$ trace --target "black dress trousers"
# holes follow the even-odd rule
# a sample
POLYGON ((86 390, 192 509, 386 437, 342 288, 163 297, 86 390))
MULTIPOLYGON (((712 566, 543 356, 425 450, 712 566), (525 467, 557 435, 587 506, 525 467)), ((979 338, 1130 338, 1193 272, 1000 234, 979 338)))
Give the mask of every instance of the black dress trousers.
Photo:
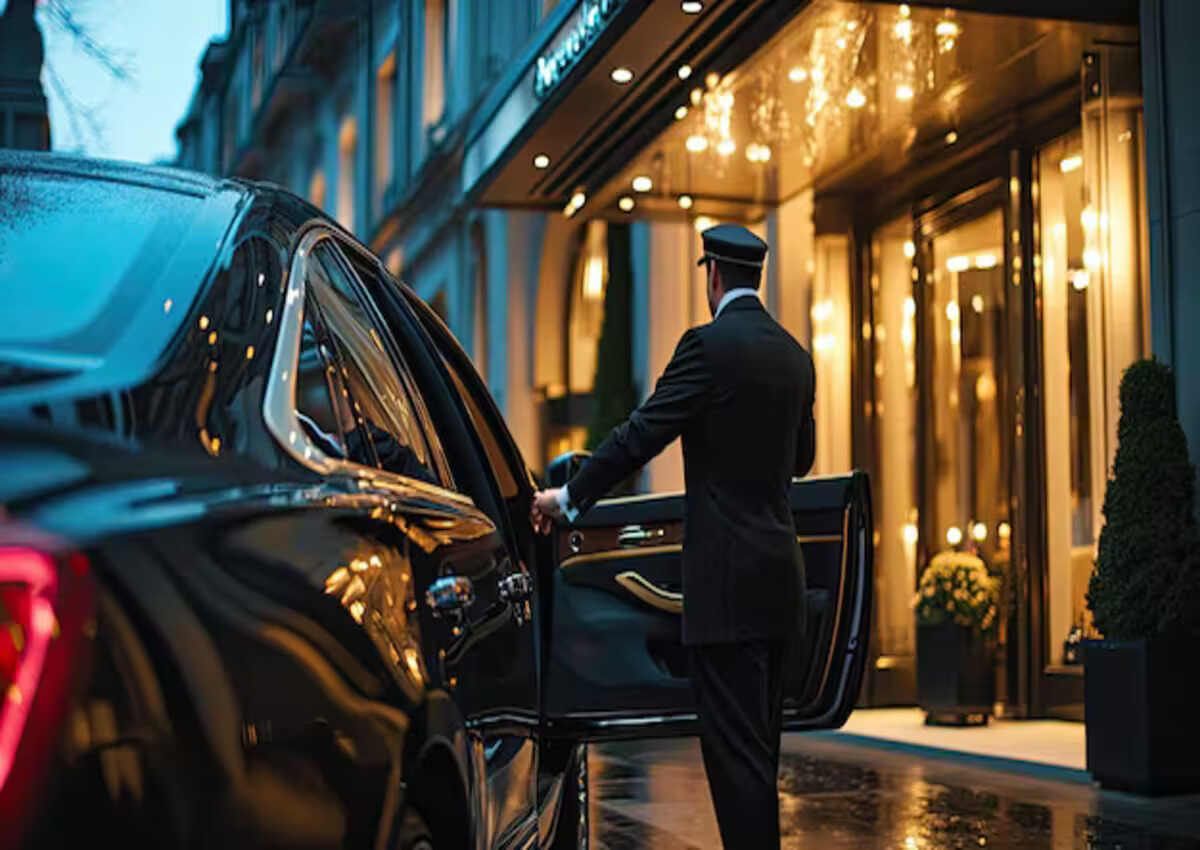
POLYGON ((703 644, 690 646, 691 680, 698 708, 703 759, 724 848, 734 850, 778 850, 780 843, 777 780, 782 719, 783 661, 787 642, 780 640, 755 640, 746 642, 703 644))

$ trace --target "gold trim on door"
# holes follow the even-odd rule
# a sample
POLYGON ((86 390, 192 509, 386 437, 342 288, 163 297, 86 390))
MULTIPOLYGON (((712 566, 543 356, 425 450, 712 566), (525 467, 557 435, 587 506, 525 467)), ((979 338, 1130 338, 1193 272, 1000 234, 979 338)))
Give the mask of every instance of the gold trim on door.
MULTIPOLYGON (((569 556, 560 562, 560 568, 564 568, 625 558, 637 558, 668 554, 682 554, 682 544, 675 543, 652 546, 618 549, 569 556)), ((819 543, 843 543, 843 538, 835 534, 830 535, 797 535, 797 542, 802 544, 819 543)))
POLYGON ((661 611, 673 614, 681 614, 683 609, 683 594, 666 590, 657 586, 639 573, 632 571, 627 571, 618 574, 615 578, 616 582, 625 590, 642 602, 661 611))

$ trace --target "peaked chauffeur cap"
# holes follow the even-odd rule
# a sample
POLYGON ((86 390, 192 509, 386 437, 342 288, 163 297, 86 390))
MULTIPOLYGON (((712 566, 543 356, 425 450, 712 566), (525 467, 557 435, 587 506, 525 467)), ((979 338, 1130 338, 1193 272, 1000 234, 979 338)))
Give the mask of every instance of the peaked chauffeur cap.
POLYGON ((761 268, 768 248, 767 244, 745 227, 731 224, 720 224, 704 230, 702 234, 704 253, 696 265, 702 265, 706 262, 712 260, 757 268, 761 268))

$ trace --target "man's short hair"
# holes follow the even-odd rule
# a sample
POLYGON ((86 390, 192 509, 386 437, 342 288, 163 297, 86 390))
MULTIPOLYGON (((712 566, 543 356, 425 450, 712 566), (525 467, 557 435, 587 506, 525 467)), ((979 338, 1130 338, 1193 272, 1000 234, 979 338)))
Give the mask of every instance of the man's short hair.
POLYGON ((717 266, 725 291, 729 291, 738 288, 760 289, 762 269, 758 267, 715 260, 710 260, 717 266))

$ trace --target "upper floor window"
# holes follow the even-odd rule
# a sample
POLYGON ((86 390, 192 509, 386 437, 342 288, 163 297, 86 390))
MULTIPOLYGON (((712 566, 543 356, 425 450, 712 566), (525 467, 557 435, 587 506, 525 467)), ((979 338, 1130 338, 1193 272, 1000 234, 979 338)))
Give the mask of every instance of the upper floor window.
POLYGON ((260 25, 252 30, 251 36, 252 40, 251 95, 252 106, 256 109, 261 103, 263 94, 265 71, 265 34, 260 25))
POLYGON ((356 167, 357 141, 357 123, 353 116, 346 116, 341 125, 338 138, 339 162, 337 180, 337 195, 336 218, 347 230, 354 231, 356 226, 356 191, 357 171, 356 167))
POLYGON ((442 120, 446 104, 446 77, 449 10, 449 0, 428 0, 424 5, 424 49, 422 107, 423 127, 428 128, 442 120))
POLYGON ((312 174, 309 183, 307 195, 310 202, 315 206, 321 209, 325 209, 326 197, 326 182, 323 170, 317 167, 312 174))
POLYGON ((382 210, 384 196, 393 178, 394 150, 393 136, 394 130, 394 114, 397 72, 396 57, 394 51, 386 57, 377 70, 376 89, 375 161, 376 185, 375 199, 377 212, 382 210))

